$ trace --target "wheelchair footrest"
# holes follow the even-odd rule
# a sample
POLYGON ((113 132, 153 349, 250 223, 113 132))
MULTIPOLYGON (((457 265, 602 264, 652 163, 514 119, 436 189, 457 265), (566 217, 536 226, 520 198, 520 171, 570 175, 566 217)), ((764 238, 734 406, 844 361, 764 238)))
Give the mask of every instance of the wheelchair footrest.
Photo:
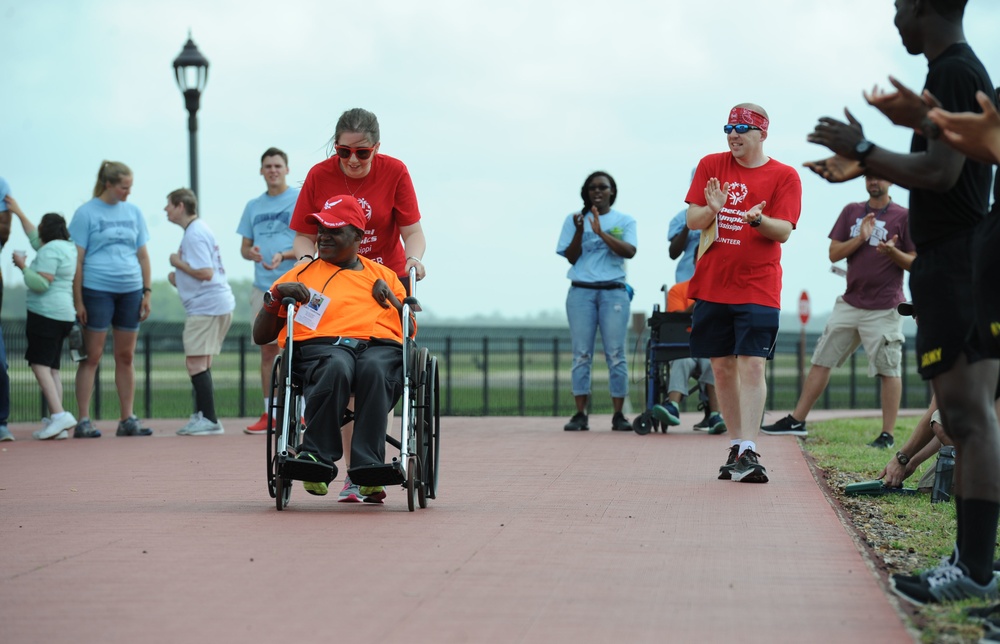
POLYGON ((401 461, 396 460, 386 464, 377 464, 352 468, 348 470, 348 474, 354 484, 361 486, 384 486, 399 485, 405 482, 406 479, 401 461))
POLYGON ((336 468, 325 464, 310 461, 287 458, 279 467, 280 476, 287 479, 303 481, 322 482, 329 483, 334 479, 337 473, 336 468))

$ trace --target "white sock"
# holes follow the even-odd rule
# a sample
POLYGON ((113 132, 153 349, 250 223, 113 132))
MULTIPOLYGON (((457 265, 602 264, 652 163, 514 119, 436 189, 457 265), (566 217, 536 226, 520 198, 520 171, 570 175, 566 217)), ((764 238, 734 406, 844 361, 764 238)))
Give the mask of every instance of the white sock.
POLYGON ((54 414, 51 414, 50 419, 53 421, 60 419, 64 417, 69 413, 65 411, 63 412, 58 413, 54 414))
POLYGON ((754 441, 741 441, 740 444, 740 454, 749 449, 756 452, 756 446, 754 441))
POLYGON ((735 446, 739 447, 741 445, 741 441, 738 439, 731 439, 731 446, 735 446))

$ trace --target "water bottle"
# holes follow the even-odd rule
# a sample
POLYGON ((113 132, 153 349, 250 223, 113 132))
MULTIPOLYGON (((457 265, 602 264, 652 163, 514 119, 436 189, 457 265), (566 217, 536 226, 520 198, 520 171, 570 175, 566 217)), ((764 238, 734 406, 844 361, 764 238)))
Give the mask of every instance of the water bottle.
POLYGON ((72 327, 68 336, 68 342, 71 359, 76 362, 81 362, 87 358, 82 329, 78 322, 74 322, 72 327))
POLYGON ((950 501, 952 497, 952 490, 953 474, 955 463, 955 448, 952 446, 943 446, 939 451, 935 469, 935 473, 933 486, 931 494, 931 502, 933 503, 950 501))

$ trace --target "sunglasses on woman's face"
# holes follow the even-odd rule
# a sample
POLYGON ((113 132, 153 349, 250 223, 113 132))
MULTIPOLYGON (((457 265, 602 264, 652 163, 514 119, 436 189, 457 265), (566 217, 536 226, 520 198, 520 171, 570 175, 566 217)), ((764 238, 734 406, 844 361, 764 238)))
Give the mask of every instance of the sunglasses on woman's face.
POLYGON ((754 126, 746 124, 728 124, 724 126, 724 133, 728 135, 729 134, 734 131, 738 134, 744 134, 750 130, 760 130, 761 128, 754 126))
POLYGON ((335 150, 338 156, 342 159, 347 160, 354 154, 358 160, 366 160, 370 158, 376 147, 360 147, 354 148, 347 146, 336 145, 335 150))

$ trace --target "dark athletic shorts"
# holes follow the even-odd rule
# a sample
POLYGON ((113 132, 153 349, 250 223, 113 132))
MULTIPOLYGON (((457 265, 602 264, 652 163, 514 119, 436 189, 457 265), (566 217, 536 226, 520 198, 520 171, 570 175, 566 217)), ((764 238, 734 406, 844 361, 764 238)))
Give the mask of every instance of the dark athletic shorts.
POLYGON ((918 371, 924 380, 929 380, 951 369, 958 357, 964 352, 970 364, 984 358, 983 354, 971 341, 974 324, 973 302, 975 298, 972 283, 972 253, 973 229, 925 249, 919 250, 911 268, 909 284, 917 320, 917 337, 916 342, 918 371))
POLYGON ((973 272, 972 285, 976 335, 973 342, 983 356, 996 359, 1000 357, 1000 211, 990 215, 979 225, 973 243, 973 272))
POLYGON ((73 322, 64 322, 45 317, 28 311, 26 321, 27 349, 25 353, 25 358, 29 364, 36 364, 58 370, 63 347, 63 343, 73 326, 73 322))
POLYGON ((733 355, 772 358, 779 324, 779 309, 753 304, 723 304, 699 300, 695 304, 692 319, 692 329, 690 339, 691 357, 698 358, 724 357, 733 355))

